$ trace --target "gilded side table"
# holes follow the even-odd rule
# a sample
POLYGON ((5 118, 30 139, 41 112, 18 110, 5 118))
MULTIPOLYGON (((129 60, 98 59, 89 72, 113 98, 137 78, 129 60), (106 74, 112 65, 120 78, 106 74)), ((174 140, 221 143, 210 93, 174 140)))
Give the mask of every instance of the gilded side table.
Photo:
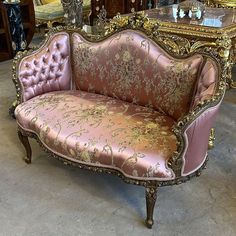
MULTIPOLYGON (((178 35, 182 37, 187 38, 191 43, 190 50, 194 51, 199 47, 206 45, 212 45, 212 47, 218 47, 219 54, 225 62, 228 68, 226 81, 229 88, 236 88, 236 82, 232 78, 232 68, 233 64, 236 64, 236 9, 216 8, 211 8, 207 7, 204 16, 199 20, 193 20, 186 18, 181 19, 177 17, 177 5, 173 5, 159 8, 146 11, 145 12, 151 20, 157 21, 159 25, 159 31, 163 33, 170 33, 174 35, 178 35)), ((215 135, 215 130, 216 129, 212 128, 209 139, 209 143, 208 148, 210 149, 214 147, 215 135)))
POLYGON ((230 8, 236 8, 236 0, 207 0, 205 1, 208 6, 215 7, 230 8))
POLYGON ((195 47, 197 47, 201 44, 205 44, 219 47, 219 52, 220 54, 228 65, 228 76, 227 80, 229 87, 236 88, 236 82, 232 78, 232 68, 233 64, 236 64, 236 9, 231 8, 211 8, 207 7, 204 16, 199 20, 192 20, 188 18, 177 18, 177 4, 164 7, 161 7, 157 9, 153 9, 145 11, 145 13, 151 21, 156 21, 159 25, 159 31, 165 33, 176 35, 186 38, 192 43, 196 42, 195 47))

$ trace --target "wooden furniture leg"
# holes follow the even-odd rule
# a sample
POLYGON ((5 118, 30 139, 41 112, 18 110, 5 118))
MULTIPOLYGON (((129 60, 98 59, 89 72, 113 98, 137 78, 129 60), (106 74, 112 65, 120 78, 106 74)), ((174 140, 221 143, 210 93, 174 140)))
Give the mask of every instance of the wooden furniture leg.
POLYGON ((26 152, 26 157, 23 158, 26 163, 29 164, 31 163, 32 153, 31 147, 27 136, 23 135, 21 131, 18 131, 18 136, 21 142, 25 148, 26 152))
POLYGON ((147 213, 147 217, 145 222, 147 227, 151 229, 153 224, 154 224, 153 216, 154 210, 155 205, 157 196, 157 187, 155 186, 147 186, 146 189, 146 205, 147 213))

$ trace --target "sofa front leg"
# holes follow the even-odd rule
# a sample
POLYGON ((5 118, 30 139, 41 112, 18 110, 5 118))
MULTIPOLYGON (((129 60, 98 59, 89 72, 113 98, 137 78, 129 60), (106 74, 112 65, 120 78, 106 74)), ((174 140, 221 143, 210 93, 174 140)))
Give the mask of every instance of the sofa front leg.
POLYGON ((146 189, 146 205, 147 213, 147 217, 145 222, 147 227, 151 229, 153 224, 154 224, 153 216, 154 210, 155 205, 157 196, 157 186, 147 186, 146 189))
POLYGON ((18 132, 18 136, 21 142, 25 148, 26 152, 26 158, 25 156, 24 161, 28 164, 30 164, 31 163, 32 153, 31 147, 29 142, 28 137, 21 133, 23 132, 19 131, 18 132))

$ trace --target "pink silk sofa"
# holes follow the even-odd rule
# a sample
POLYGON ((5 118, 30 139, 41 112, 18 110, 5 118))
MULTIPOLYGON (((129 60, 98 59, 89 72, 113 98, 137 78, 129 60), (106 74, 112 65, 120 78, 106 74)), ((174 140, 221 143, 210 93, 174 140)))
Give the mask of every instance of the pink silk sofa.
POLYGON ((224 94, 225 86, 221 68, 220 59, 207 51, 188 52, 182 53, 170 49, 170 43, 166 44, 164 38, 177 41, 174 37, 157 34, 154 24, 151 29, 145 25, 140 26, 133 18, 127 21, 125 27, 111 27, 106 36, 95 39, 77 30, 70 29, 66 31, 62 29, 54 30, 38 50, 19 54, 14 66, 14 80, 17 90, 18 105, 15 111, 19 137, 27 152, 26 162, 31 164, 31 149, 27 137, 34 137, 50 155, 67 163, 98 172, 104 172, 117 175, 128 183, 144 186, 146 190, 147 215, 146 222, 147 227, 151 228, 153 224, 153 213, 158 187, 182 183, 194 176, 198 175, 206 163, 210 131, 224 94))

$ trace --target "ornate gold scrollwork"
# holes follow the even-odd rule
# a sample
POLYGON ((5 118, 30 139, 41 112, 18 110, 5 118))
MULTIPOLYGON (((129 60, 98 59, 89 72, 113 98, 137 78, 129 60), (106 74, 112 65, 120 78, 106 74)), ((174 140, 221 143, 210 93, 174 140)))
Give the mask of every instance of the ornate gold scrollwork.
POLYGON ((216 43, 219 49, 219 54, 222 58, 224 61, 228 61, 230 54, 230 50, 232 46, 232 40, 225 34, 223 34, 221 38, 222 39, 218 39, 217 38, 216 43))
POLYGON ((157 21, 150 21, 146 14, 143 12, 138 12, 140 13, 134 12, 132 15, 128 16, 122 16, 119 14, 112 19, 110 21, 106 27, 105 26, 106 32, 105 30, 105 35, 108 35, 123 29, 127 28, 143 30, 149 34, 153 33, 154 34, 158 33, 158 31, 159 25, 157 21))
POLYGON ((225 73, 224 74, 226 82, 227 80, 228 86, 229 88, 233 88, 235 83, 232 79, 232 67, 234 63, 232 58, 233 56, 230 49, 231 49, 232 45, 232 40, 225 34, 223 34, 221 38, 216 40, 216 44, 218 49, 219 56, 221 57, 224 63, 224 67, 225 73))
POLYGON ((216 43, 214 42, 200 41, 198 41, 194 43, 193 44, 190 49, 190 52, 193 52, 200 48, 205 47, 211 47, 211 46, 215 47, 216 45, 216 43))

